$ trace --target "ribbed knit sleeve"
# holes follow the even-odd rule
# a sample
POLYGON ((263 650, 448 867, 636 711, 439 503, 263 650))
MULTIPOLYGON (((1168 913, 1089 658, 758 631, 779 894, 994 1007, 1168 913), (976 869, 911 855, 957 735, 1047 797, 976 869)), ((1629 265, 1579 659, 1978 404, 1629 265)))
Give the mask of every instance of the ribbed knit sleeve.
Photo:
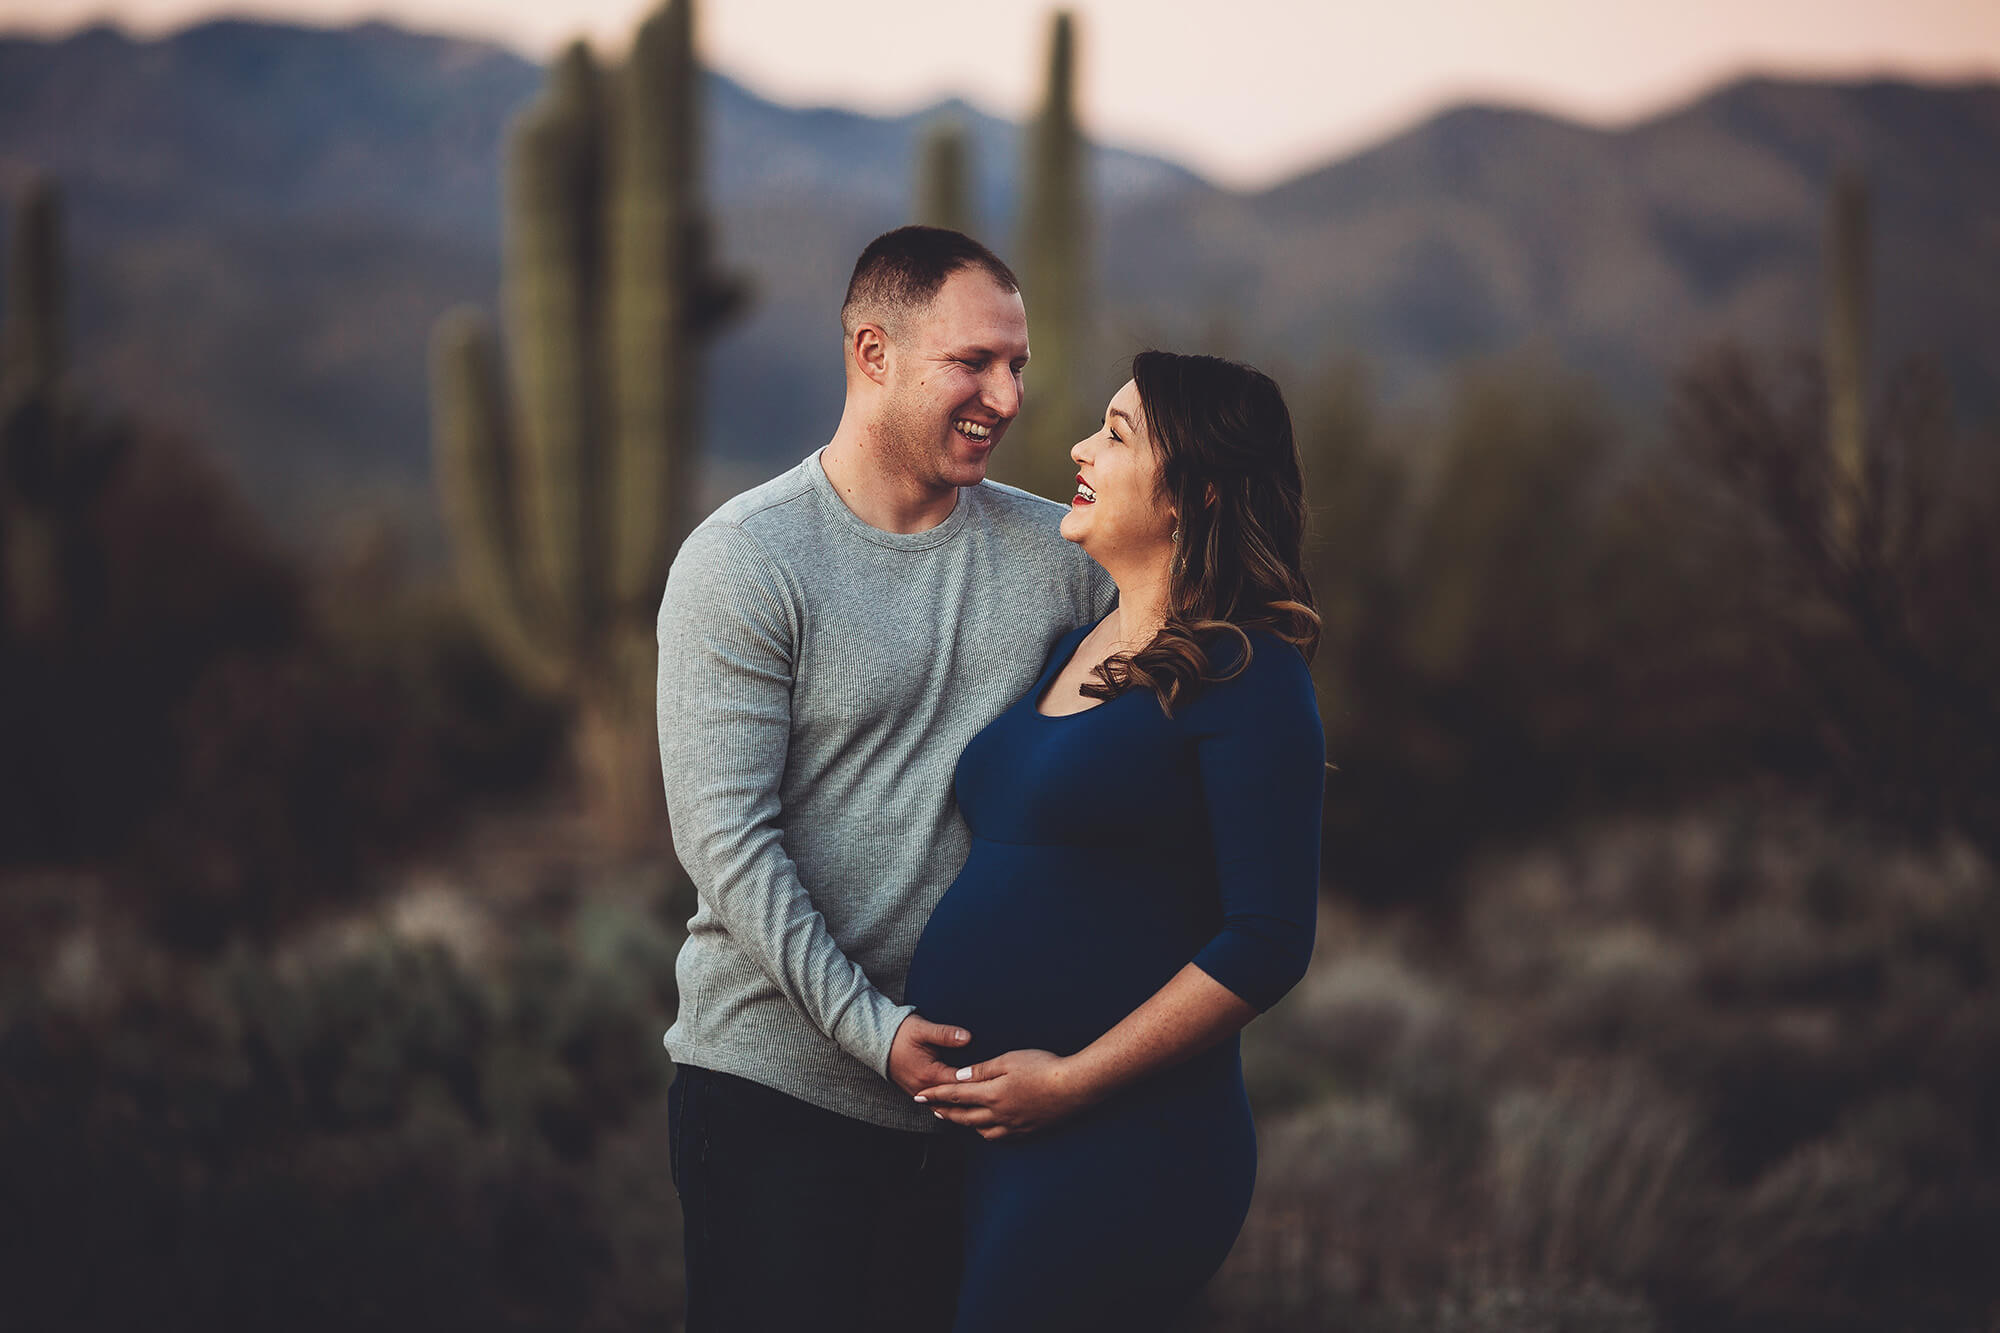
POLYGON ((815 1028, 870 1069, 885 1077, 894 1033, 913 1007, 895 1003, 841 950, 784 847, 780 793, 790 737, 798 620, 781 581, 750 535, 732 525, 710 522, 689 535, 672 567, 658 617, 657 722, 666 796, 675 849, 705 905, 726 928, 732 941, 815 1028))

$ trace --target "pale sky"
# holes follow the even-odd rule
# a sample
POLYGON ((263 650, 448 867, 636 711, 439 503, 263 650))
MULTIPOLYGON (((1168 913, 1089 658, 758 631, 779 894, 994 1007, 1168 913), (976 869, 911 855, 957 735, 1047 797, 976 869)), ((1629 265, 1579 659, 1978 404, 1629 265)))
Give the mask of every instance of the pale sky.
MULTIPOLYGON (((1609 125, 1638 118, 1742 72, 1843 76, 1885 72, 1932 79, 2000 77, 2000 0, 1329 0, 1070 0, 1080 25, 1080 105, 1094 137, 1171 156, 1228 185, 1263 186, 1403 128, 1444 103, 1470 97, 1505 101, 1609 125)), ((895 114, 954 94, 998 115, 1022 117, 1036 98, 1050 5, 1003 0, 960 5, 929 0, 705 0, 699 9, 700 43, 709 62, 772 100, 895 114)), ((541 59, 574 34, 618 50, 652 0, 166 0, 0 0, 0 30, 61 31, 104 17, 149 35, 223 12, 335 25, 378 16, 412 28, 487 36, 541 59)))

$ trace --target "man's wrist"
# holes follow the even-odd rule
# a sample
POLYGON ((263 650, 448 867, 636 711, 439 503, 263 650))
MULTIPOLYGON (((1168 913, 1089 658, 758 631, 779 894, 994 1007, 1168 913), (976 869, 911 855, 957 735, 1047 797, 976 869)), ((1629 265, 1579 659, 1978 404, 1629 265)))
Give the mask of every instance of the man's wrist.
POLYGON ((897 1034, 903 1024, 917 1010, 911 1005, 895 1005, 888 1010, 885 1019, 875 1030, 874 1047, 864 1059, 883 1079, 891 1079, 891 1060, 897 1034))

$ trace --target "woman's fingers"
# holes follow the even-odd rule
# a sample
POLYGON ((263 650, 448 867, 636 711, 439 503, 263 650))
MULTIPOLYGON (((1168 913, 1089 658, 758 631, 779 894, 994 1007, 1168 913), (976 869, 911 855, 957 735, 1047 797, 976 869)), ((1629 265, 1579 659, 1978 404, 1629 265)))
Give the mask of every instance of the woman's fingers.
POLYGON ((985 1083, 939 1085, 924 1090, 916 1095, 916 1100, 922 1104, 956 1104, 975 1105, 987 1103, 996 1095, 993 1080, 985 1083))
POLYGON ((996 1116, 992 1109, 984 1106, 948 1106, 934 1109, 935 1115, 950 1122, 976 1128, 996 1123, 996 1116))
POLYGON ((986 1139, 994 1139, 1007 1136, 1015 1132, 1014 1127, 1001 1122, 996 1112, 989 1107, 978 1105, 963 1106, 947 1105, 933 1109, 938 1118, 973 1129, 986 1139))

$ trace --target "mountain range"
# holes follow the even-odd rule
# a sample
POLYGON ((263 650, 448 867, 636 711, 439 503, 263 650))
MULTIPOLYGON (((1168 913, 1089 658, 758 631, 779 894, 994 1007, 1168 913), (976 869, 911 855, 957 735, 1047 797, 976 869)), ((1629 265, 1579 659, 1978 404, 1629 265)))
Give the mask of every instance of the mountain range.
MULTIPOLYGON (((1836 168, 1858 168, 1871 185, 1877 366, 1926 355, 1945 371, 1961 423, 1984 432, 2000 421, 2000 83, 1812 82, 1747 79, 1634 125, 1602 130, 1511 107, 1460 105, 1368 149, 1260 192, 1229 191, 1170 161, 1099 145, 1091 155, 1094 247, 1105 364, 1085 368, 1108 397, 1120 357, 1141 345, 1218 346, 1277 368, 1291 391, 1310 394, 1317 369, 1359 356, 1390 403, 1433 403, 1459 365, 1528 348, 1594 380, 1627 421, 1657 422, 1672 375, 1702 344, 1726 336, 1772 352, 1817 345, 1825 200, 1836 168)), ((145 41, 101 24, 57 38, 0 36, 0 199, 10 203, 33 171, 52 173, 65 189, 77 371, 102 398, 205 439, 270 513, 317 533, 359 507, 401 514, 430 541, 425 346, 432 320, 456 302, 497 303, 499 164, 508 120, 539 88, 540 66, 487 42, 411 32, 378 21, 330 30, 231 18, 145 41)), ((1006 253, 1021 128, 956 102, 893 118, 778 105, 710 73, 705 98, 708 185, 725 262, 752 280, 754 308, 711 352, 706 488, 714 499, 823 443, 842 395, 835 313, 853 257, 872 235, 907 219, 917 140, 935 117, 955 116, 970 133, 983 237, 1006 253)))

